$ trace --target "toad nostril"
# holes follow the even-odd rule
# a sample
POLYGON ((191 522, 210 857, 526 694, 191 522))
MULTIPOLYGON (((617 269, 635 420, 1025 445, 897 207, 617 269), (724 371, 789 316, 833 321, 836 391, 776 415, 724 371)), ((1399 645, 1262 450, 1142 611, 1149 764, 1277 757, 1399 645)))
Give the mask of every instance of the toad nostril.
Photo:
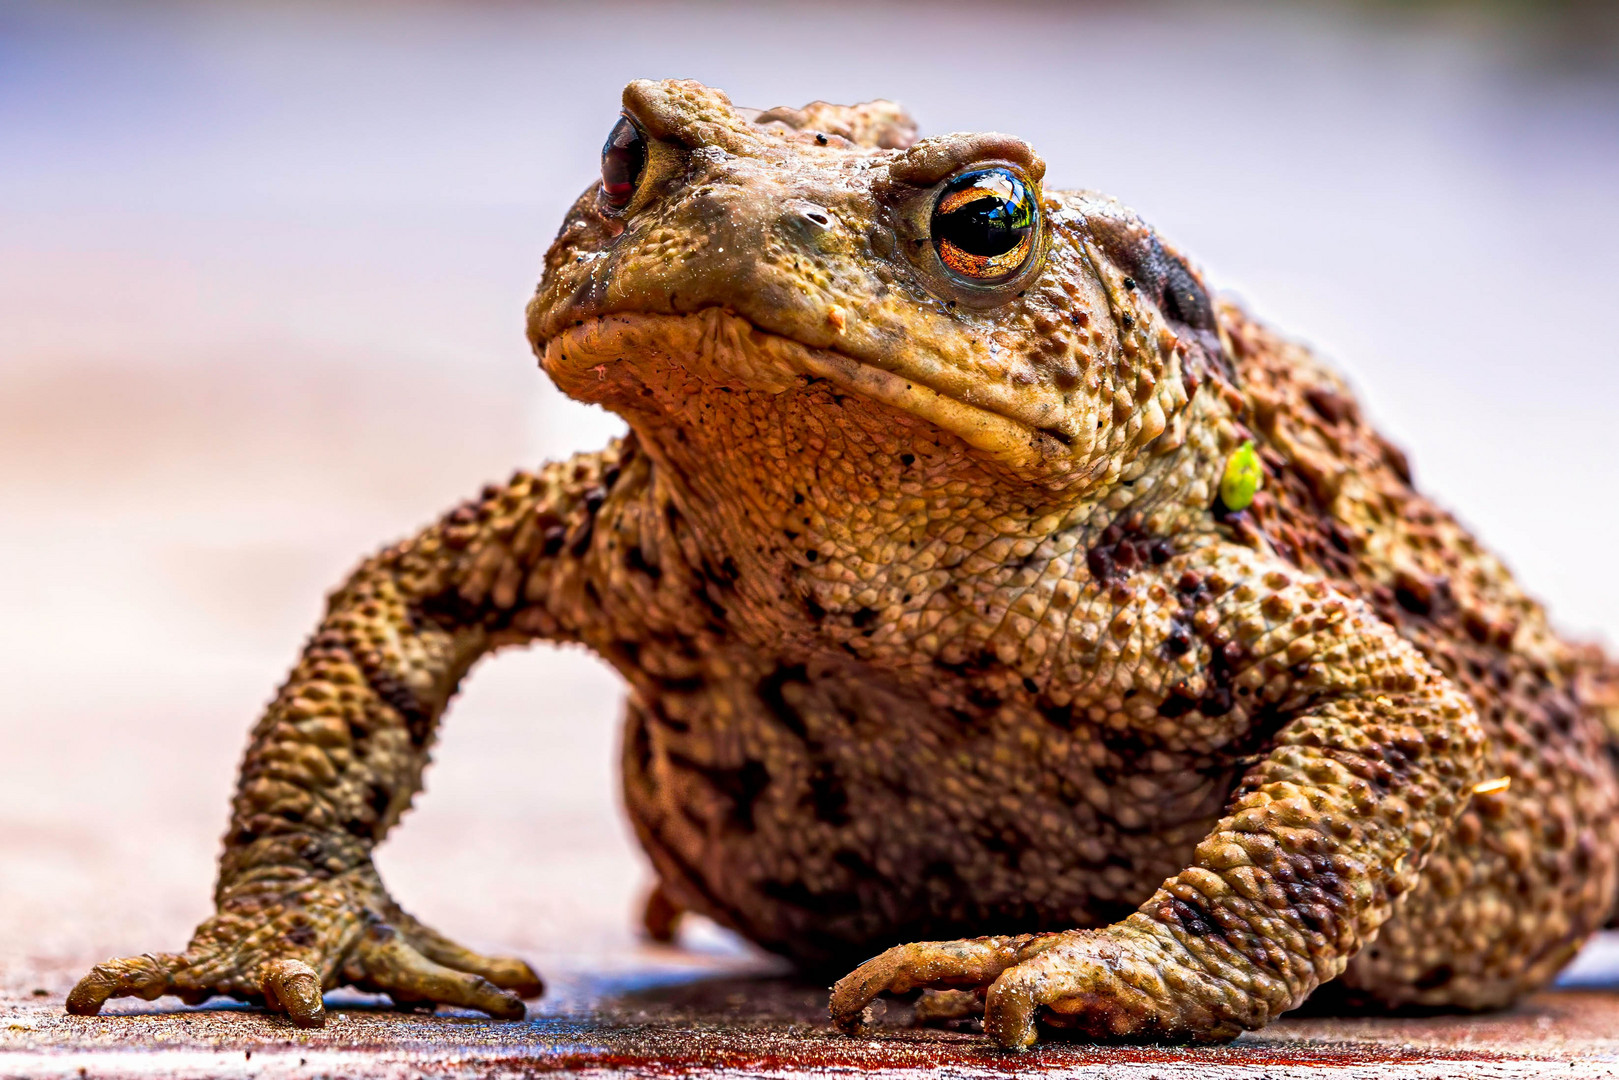
POLYGON ((833 211, 822 204, 807 200, 794 200, 781 209, 778 227, 795 243, 811 249, 822 250, 837 237, 842 235, 844 224, 833 211))

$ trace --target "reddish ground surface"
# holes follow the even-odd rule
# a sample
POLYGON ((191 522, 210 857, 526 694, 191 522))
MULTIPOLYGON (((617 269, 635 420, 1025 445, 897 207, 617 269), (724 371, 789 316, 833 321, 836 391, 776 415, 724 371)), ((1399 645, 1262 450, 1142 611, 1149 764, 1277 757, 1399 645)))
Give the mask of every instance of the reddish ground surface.
MULTIPOLYGON (((281 1020, 237 1007, 204 1011, 126 1003, 102 1018, 66 1018, 56 1001, 11 998, 0 1006, 0 1076, 318 1077, 493 1076, 620 1071, 649 1076, 746 1076, 867 1072, 898 1076, 941 1070, 948 1076, 1048 1075, 1121 1078, 1288 1077, 1324 1074, 1354 1078, 1586 1076, 1619 1076, 1619 992, 1572 990, 1542 994, 1509 1013, 1467 1018, 1288 1019, 1225 1048, 1117 1048, 1051 1044, 1017 1055, 995 1050, 979 1034, 894 1027, 858 1039, 838 1035, 825 1024, 825 989, 767 975, 706 975, 653 960, 646 970, 617 979, 569 979, 522 1024, 501 1024, 464 1013, 397 1014, 348 996, 321 1032, 301 1032, 281 1020)), ((903 1006, 890 1008, 887 1020, 903 1022, 903 1006)))

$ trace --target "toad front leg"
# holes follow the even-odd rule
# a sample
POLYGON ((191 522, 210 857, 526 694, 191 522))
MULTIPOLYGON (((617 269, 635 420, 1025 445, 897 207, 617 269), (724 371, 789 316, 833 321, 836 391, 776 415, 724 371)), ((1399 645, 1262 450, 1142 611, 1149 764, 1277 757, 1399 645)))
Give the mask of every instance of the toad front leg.
MULTIPOLYGON (((1319 984, 1335 977, 1391 914, 1395 900, 1412 887, 1428 854, 1452 826, 1478 780, 1484 736, 1469 700, 1363 605, 1240 549, 1223 549, 1180 582, 1214 594, 1192 620, 1208 649, 1239 658, 1232 684, 1238 703, 1231 713, 1251 726, 1267 715, 1282 723, 1266 754, 1243 773, 1216 828, 1198 845, 1191 866, 1165 882, 1134 914, 1104 929, 896 946, 838 982, 831 999, 832 1018, 847 1031, 859 1026, 865 1006, 881 993, 952 988, 985 992, 985 1031, 1007 1048, 1032 1044, 1038 1022, 1085 1037, 1113 1041, 1222 1041, 1258 1027, 1299 1004, 1319 984)), ((1163 627, 1165 621, 1138 607, 1137 628, 1163 627)), ((1186 681, 1160 695, 1172 716, 1186 681)), ((1161 584, 1140 595, 1169 595, 1161 584)), ((1170 655, 1144 646, 1141 657, 1170 655)))
POLYGON ((415 920, 389 898, 370 855, 418 792, 439 717, 472 663, 505 643, 571 638, 596 516, 619 474, 626 448, 616 447, 495 486, 413 538, 366 561, 330 599, 325 619, 254 731, 245 757, 215 893, 217 913, 200 926, 185 952, 115 959, 96 966, 69 994, 68 1012, 94 1015, 109 997, 178 995, 192 1004, 221 993, 282 1010, 300 1027, 323 1023, 322 991, 346 984, 387 993, 398 1003, 451 1004, 514 1020, 526 1014, 521 998, 539 996, 543 983, 524 961, 472 953, 415 920))

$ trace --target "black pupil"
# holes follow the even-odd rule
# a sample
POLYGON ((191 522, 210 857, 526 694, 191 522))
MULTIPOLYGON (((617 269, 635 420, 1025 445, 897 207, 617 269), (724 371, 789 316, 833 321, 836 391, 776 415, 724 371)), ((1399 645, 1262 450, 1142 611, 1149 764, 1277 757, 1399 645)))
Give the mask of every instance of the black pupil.
POLYGON ((946 240, 969 254, 989 259, 1017 248, 1032 226, 1030 210, 1031 202, 1026 187, 1018 178, 1006 171, 996 169, 965 174, 948 184, 940 198, 941 204, 952 194, 974 188, 983 193, 948 212, 934 212, 930 229, 935 241, 946 240))
POLYGON ((635 191, 646 162, 647 152, 645 139, 637 126, 627 117, 621 117, 611 131, 602 151, 602 186, 608 202, 615 207, 622 207, 629 202, 635 191))

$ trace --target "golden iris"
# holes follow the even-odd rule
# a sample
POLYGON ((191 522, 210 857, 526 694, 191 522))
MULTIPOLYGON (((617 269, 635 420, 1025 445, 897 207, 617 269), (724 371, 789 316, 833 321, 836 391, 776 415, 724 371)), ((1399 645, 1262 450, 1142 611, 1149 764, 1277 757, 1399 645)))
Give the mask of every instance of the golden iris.
POLYGON ((1032 190, 1015 172, 1003 167, 987 167, 962 174, 945 185, 934 205, 930 227, 933 244, 942 263, 955 275, 975 284, 993 284, 1006 280, 1022 268, 1034 250, 1039 214, 1032 190))

